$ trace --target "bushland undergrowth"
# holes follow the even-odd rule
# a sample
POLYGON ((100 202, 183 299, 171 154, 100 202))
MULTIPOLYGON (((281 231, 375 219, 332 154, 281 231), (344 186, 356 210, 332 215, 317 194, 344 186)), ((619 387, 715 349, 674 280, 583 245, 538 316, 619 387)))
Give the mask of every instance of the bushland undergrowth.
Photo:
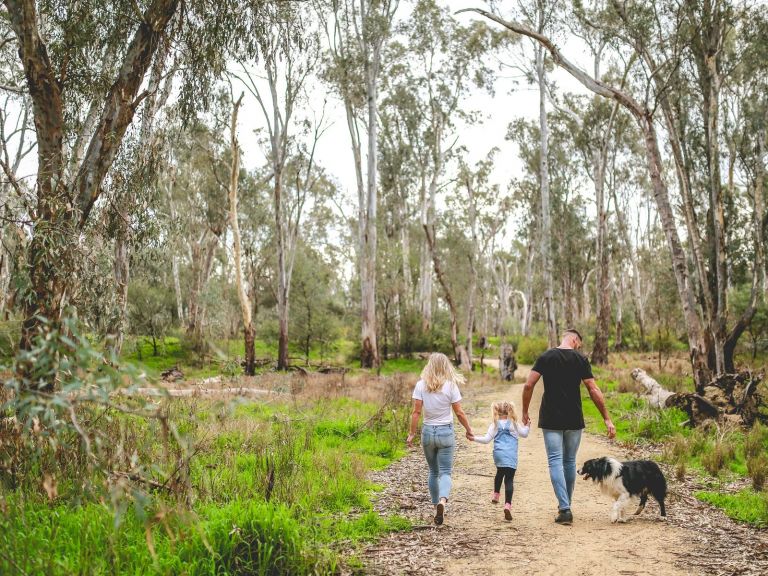
POLYGON ((0 430, 0 574, 333 574, 340 570, 340 551, 389 530, 408 529, 408 521, 398 517, 383 518, 373 512, 369 498, 374 487, 365 478, 370 469, 384 466, 401 455, 408 410, 402 380, 379 381, 375 403, 344 398, 345 384, 327 378, 291 386, 292 391, 261 403, 164 398, 151 402, 128 395, 139 381, 134 374, 113 367, 71 324, 58 331, 54 330, 21 360, 35 367, 25 380, 10 380, 4 389, 0 430), (58 383, 55 393, 44 387, 54 373, 58 383))
MULTIPOLYGON (((687 425, 687 414, 674 408, 659 410, 649 407, 646 401, 639 396, 625 369, 599 368, 595 370, 599 385, 605 394, 607 407, 617 428, 617 440, 632 444, 645 443, 661 447, 660 459, 667 463, 679 480, 692 476, 702 489, 695 495, 700 499, 723 509, 730 517, 760 527, 768 526, 768 455, 768 428, 758 422, 750 429, 713 423, 707 427, 692 428, 687 425)), ((596 433, 604 433, 603 419, 585 392, 581 398, 588 429, 596 433)), ((667 389, 684 390, 690 385, 684 377, 667 374, 657 378, 667 389)))

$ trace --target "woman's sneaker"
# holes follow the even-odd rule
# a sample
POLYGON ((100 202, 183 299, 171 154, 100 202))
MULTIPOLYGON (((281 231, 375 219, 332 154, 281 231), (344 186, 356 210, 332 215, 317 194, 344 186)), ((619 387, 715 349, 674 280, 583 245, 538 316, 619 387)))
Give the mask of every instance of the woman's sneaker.
POLYGON ((510 521, 512 520, 511 509, 511 503, 505 503, 504 510, 504 514, 505 520, 510 521))
POLYGON ((572 525, 573 520, 573 516, 571 510, 560 510, 554 522, 563 525, 572 525))
POLYGON ((441 501, 437 504, 436 509, 436 514, 434 519, 435 525, 441 525, 443 524, 445 509, 445 503, 441 501))
POLYGON ((491 502, 494 504, 495 504, 499 503, 500 493, 498 492, 494 492, 492 496, 491 502))

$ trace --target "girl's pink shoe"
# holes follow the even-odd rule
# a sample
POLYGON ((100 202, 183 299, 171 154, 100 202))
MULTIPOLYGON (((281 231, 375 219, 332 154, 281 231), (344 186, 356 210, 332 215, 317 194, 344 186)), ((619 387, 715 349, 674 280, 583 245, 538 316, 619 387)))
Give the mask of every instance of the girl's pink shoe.
POLYGON ((497 504, 499 501, 500 493, 498 492, 494 492, 492 496, 492 500, 490 501, 494 504, 497 504))
POLYGON ((511 509, 511 503, 505 503, 504 508, 504 514, 505 520, 510 521, 512 520, 511 509))

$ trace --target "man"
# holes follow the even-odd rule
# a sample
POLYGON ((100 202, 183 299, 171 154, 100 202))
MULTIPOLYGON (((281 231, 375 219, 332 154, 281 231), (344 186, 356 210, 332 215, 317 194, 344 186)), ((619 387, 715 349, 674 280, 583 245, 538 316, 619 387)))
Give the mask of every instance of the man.
POLYGON ((578 351, 582 344, 582 337, 577 330, 570 328, 563 333, 560 345, 545 352, 537 359, 529 375, 523 391, 523 424, 527 425, 531 422, 528 412, 534 388, 540 378, 544 377, 544 392, 540 407, 538 425, 543 431, 551 482, 558 501, 558 514, 554 522, 565 525, 572 525, 571 499, 576 479, 576 455, 580 442, 582 431, 585 426, 581 404, 580 383, 584 382, 591 398, 603 417, 609 438, 615 437, 615 428, 608 414, 602 394, 595 382, 588 359, 578 351))

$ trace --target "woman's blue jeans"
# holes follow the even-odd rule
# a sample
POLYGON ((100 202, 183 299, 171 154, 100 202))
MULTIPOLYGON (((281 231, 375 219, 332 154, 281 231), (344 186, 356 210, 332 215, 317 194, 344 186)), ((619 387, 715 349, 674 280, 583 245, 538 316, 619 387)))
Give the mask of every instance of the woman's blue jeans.
POLYGON ((428 484, 432 503, 437 504, 442 497, 448 499, 452 484, 451 476, 455 446, 455 438, 453 424, 444 425, 422 425, 421 444, 429 467, 428 484))
POLYGON ((543 429, 544 441, 547 455, 551 482, 557 498, 559 510, 569 510, 571 506, 571 500, 574 489, 576 476, 576 456, 580 442, 582 430, 557 430, 543 429))

